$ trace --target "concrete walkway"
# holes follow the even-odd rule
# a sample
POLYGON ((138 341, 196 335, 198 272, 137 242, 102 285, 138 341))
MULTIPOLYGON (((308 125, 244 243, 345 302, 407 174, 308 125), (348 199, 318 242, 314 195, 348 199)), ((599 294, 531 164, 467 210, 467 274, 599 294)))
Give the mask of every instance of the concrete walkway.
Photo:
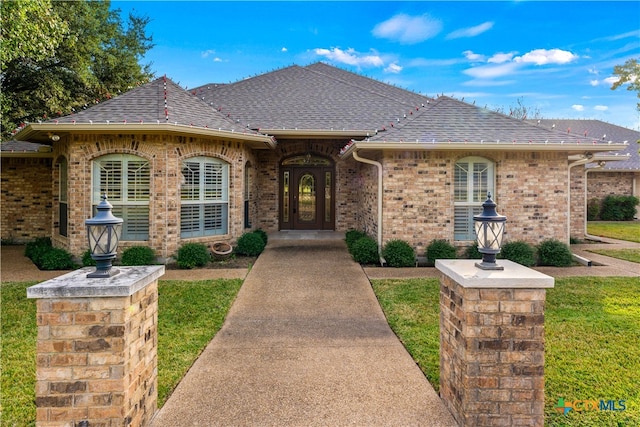
POLYGON ((247 276, 222 328, 206 348, 153 421, 152 427, 202 426, 456 426, 454 420, 422 373, 389 327, 362 268, 350 259, 341 233, 337 238, 331 234, 312 235, 301 233, 271 238, 267 247, 247 276))

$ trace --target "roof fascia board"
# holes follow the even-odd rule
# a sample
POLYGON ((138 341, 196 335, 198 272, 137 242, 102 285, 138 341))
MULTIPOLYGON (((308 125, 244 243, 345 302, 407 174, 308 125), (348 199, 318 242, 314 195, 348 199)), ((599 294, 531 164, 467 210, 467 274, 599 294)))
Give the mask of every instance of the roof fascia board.
POLYGON ((0 157, 5 158, 53 158, 53 152, 41 152, 19 151, 0 151, 0 157))
POLYGON ((272 136, 265 134, 253 134, 217 129, 188 126, 187 125, 164 123, 155 124, 149 123, 116 123, 112 124, 98 123, 94 124, 80 123, 33 123, 28 125, 13 137, 25 140, 33 139, 39 135, 51 133, 59 134, 80 133, 143 133, 152 134, 163 133, 189 135, 209 136, 234 139, 246 142, 263 143, 265 148, 274 149, 276 146, 276 142, 272 136))
POLYGON ((355 150, 376 150, 389 151, 406 150, 417 151, 440 150, 469 150, 492 151, 552 151, 575 152, 603 152, 623 150, 629 145, 625 144, 612 144, 604 145, 592 144, 532 143, 480 143, 458 142, 416 142, 353 142, 349 147, 342 152, 341 157, 349 156, 355 150))
POLYGON ((377 130, 360 130, 356 129, 352 130, 334 130, 312 129, 259 129, 258 132, 270 135, 272 135, 277 138, 301 138, 328 139, 345 138, 368 137, 376 134, 377 130))

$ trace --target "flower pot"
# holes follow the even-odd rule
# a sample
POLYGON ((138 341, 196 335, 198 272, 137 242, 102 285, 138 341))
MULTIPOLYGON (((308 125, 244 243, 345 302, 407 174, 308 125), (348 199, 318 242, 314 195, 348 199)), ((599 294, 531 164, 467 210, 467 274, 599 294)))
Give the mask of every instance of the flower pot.
POLYGON ((228 258, 232 254, 233 250, 232 246, 225 242, 218 242, 211 245, 211 250, 212 254, 215 259, 222 260, 228 258))

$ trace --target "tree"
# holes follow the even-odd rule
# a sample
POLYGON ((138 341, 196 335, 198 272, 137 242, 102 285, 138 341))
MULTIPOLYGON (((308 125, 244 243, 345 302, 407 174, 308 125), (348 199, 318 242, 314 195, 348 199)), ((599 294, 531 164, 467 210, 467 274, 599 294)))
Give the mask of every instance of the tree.
POLYGON ((498 107, 494 109, 494 111, 503 114, 522 120, 533 119, 537 119, 541 118, 541 114, 538 107, 531 107, 526 105, 522 97, 521 97, 516 100, 516 106, 510 104, 508 114, 503 107, 498 107))
MULTIPOLYGON (((637 59, 629 59, 622 65, 618 65, 614 66, 613 75, 617 76, 618 80, 612 85, 611 89, 614 90, 627 83, 627 90, 636 92, 639 99, 640 97, 640 65, 637 59)), ((637 109, 640 110, 640 101, 637 105, 637 109)))
POLYGON ((143 55, 153 46, 151 37, 146 35, 145 28, 150 19, 129 15, 126 27, 120 17, 120 10, 110 10, 108 1, 60 1, 36 0, 44 10, 34 11, 29 7, 30 1, 2 2, 2 49, 9 45, 13 51, 4 56, 0 76, 2 112, 2 137, 6 139, 19 124, 68 114, 146 82, 153 76, 148 65, 139 65, 143 55), (5 33, 5 25, 9 20, 8 13, 11 8, 24 11, 27 18, 5 33), (40 24, 31 24, 30 15, 40 16, 40 24), (41 38, 49 41, 40 43, 41 38))

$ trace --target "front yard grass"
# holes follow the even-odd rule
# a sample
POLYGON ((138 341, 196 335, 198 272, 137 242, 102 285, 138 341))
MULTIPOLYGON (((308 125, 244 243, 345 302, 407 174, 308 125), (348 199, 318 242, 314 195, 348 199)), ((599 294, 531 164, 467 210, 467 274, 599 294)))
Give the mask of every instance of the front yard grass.
POLYGON ((606 256, 636 263, 640 263, 640 249, 593 249, 595 250, 590 249, 587 251, 594 253, 606 256))
POLYGON ((587 224, 587 231, 590 235, 610 238, 640 243, 640 221, 589 221, 587 224))
MULTIPOLYGON (((181 281, 159 281, 158 351, 158 401, 161 406, 210 340, 220 328, 233 301, 242 284, 242 279, 185 282, 181 281)), ((0 426, 35 426, 35 387, 36 341, 37 337, 35 300, 26 298, 26 288, 38 282, 2 283, 0 307, 1 312, 0 327, 1 346, 0 411, 0 426)))
MULTIPOLYGON (((600 278, 582 277, 556 279, 555 288, 548 290, 545 317, 546 349, 545 354, 545 426, 640 426, 640 296, 640 279, 613 277, 600 278), (621 412, 599 411, 580 412, 572 411, 566 416, 553 409, 561 397, 567 400, 626 400, 626 410, 621 412)), ((437 391, 439 387, 439 283, 437 279, 411 279, 407 280, 373 280, 373 287, 391 326, 437 391)))

